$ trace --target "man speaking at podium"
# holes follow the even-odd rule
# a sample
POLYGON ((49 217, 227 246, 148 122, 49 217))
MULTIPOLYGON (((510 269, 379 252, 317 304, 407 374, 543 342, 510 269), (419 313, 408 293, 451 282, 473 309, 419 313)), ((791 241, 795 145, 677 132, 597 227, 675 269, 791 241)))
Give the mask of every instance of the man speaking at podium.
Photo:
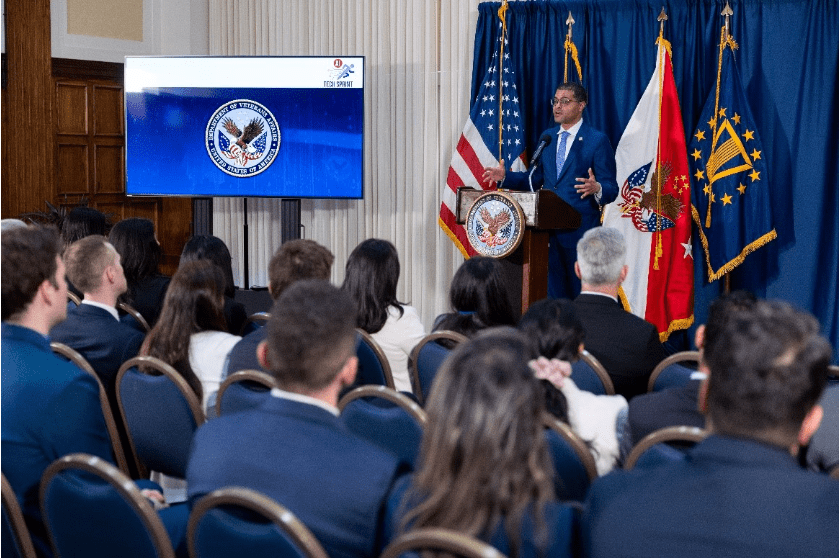
POLYGON ((618 191, 614 150, 605 134, 587 125, 581 117, 588 100, 586 89, 578 84, 565 82, 559 85, 552 101, 554 121, 559 125, 544 132, 530 165, 531 172, 511 172, 507 174, 503 165, 484 168, 484 180, 502 183, 500 187, 512 190, 536 190, 540 188, 551 190, 581 214, 581 225, 576 231, 553 231, 550 236, 548 294, 551 298, 574 298, 580 293, 581 284, 574 271, 577 242, 587 230, 599 225, 602 206, 616 200, 618 191))

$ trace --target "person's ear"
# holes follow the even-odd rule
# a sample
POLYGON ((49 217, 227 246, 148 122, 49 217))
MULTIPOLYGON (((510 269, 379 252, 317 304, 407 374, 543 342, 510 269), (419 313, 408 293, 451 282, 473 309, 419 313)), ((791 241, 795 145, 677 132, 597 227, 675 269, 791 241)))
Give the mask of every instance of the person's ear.
POLYGON ((709 380, 707 376, 706 378, 702 380, 698 393, 697 404, 698 409, 703 415, 707 415, 708 407, 708 384, 709 380))
POLYGON ((339 373, 339 377, 341 380, 341 387, 351 386, 355 382, 358 366, 358 359, 356 355, 350 355, 339 373))
POLYGON ((801 426, 798 436, 798 443, 802 446, 807 445, 815 432, 817 431, 823 417, 824 411, 822 407, 817 404, 808 412, 801 426))
POLYGON ((575 262, 574 266, 574 270, 576 275, 580 280, 581 278, 581 273, 580 269, 579 262, 575 262))
POLYGON ((628 274, 628 265, 624 264, 621 270, 620 279, 621 283, 625 280, 628 274))
POLYGON ((695 345, 697 349, 701 351, 704 347, 705 335, 705 331, 706 327, 705 324, 700 324, 697 328, 695 332, 695 345))
POLYGON ((270 367, 268 357, 268 350, 266 341, 263 341, 258 344, 256 351, 257 358, 260 365, 266 371, 270 370, 270 367))

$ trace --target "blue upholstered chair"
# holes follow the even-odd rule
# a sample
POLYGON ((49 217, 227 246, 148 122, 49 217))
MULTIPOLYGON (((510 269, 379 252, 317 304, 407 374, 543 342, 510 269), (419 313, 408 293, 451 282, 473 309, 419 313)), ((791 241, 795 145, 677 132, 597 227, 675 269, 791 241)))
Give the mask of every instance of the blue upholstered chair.
POLYGON ((190 557, 327 557, 324 549, 311 532, 287 509, 261 493, 241 487, 227 487, 212 492, 197 502, 190 516, 187 534, 190 557))
POLYGON ((37 557, 35 550, 14 491, 3 474, 2 479, 2 557, 37 557))
POLYGON ((667 389, 665 388, 683 386, 691 380, 692 375, 697 372, 696 367, 699 361, 699 351, 684 351, 673 354, 662 360, 653 370, 648 382, 648 392, 652 392, 667 389), (686 366, 681 363, 689 363, 693 366, 686 366))
POLYGON ((412 465, 416 463, 423 434, 424 427, 427 422, 427 415, 416 403, 405 395, 383 386, 362 386, 351 391, 342 397, 338 404, 343 421, 352 432, 391 452, 404 461, 412 465))
POLYGON ((422 339, 413 349, 409 357, 409 367, 414 394, 422 406, 430 393, 432 384, 437 372, 451 350, 437 342, 444 340, 456 345, 467 340, 466 336, 452 331, 445 330, 432 333, 422 339))
POLYGON ((117 309, 124 314, 121 319, 121 322, 125 323, 142 332, 146 333, 150 331, 150 326, 144 317, 135 309, 126 303, 118 302, 117 305, 117 309))
POLYGON ((277 385, 272 377, 264 372, 253 370, 244 370, 233 373, 222 383, 219 389, 216 402, 216 414, 219 416, 254 408, 260 405, 270 397, 270 390, 277 385))
POLYGON ((684 459, 685 455, 683 451, 701 441, 709 435, 709 431, 691 426, 671 426, 654 431, 646 436, 633 447, 624 462, 624 469, 629 470, 637 466, 652 465, 663 462, 669 462, 684 459), (675 443, 678 447, 671 446, 675 443))
POLYGON ((591 392, 598 395, 615 395, 613 383, 607 372, 600 362, 591 354, 587 350, 582 351, 578 360, 572 364, 572 373, 571 378, 579 389, 591 392))
POLYGON ((184 478, 190 447, 194 433, 206 419, 198 398, 181 375, 169 365, 158 359, 147 356, 139 356, 126 361, 119 370, 116 381, 118 401, 123 420, 128 432, 132 453, 143 467, 173 477, 184 478))
POLYGON ((565 424, 549 413, 545 412, 543 416, 543 422, 546 428, 545 434, 554 466, 555 484, 555 490, 560 500, 579 501, 584 501, 591 482, 598 477, 594 458, 585 442, 565 424))
POLYGON ((492 558, 501 558, 506 556, 495 548, 480 540, 455 531, 439 528, 424 528, 409 531, 393 540, 384 550, 381 557, 423 557, 423 552, 435 552, 429 556, 471 557, 492 558))
POLYGON ((259 312, 249 315, 242 327, 240 334, 243 337, 265 326, 265 325, 270 318, 270 313, 266 312, 259 312))
POLYGON ((41 509, 53 549, 57 556, 70 557, 175 557, 172 545, 163 523, 148 499, 143 496, 135 484, 111 464, 92 455, 77 453, 60 458, 47 468, 42 478, 40 486, 41 509))
POLYGON ((358 368, 356 377, 355 386, 372 385, 380 385, 395 389, 395 385, 393 379, 389 363, 384 353, 379 346, 368 333, 361 329, 357 328, 358 340, 357 346, 358 368))

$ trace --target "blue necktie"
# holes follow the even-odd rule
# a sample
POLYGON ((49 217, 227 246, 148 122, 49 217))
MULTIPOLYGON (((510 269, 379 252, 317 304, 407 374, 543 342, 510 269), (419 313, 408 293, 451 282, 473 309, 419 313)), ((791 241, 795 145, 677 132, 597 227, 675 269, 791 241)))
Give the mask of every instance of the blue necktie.
POLYGON ((557 180, 561 174, 566 158, 566 149, 567 139, 570 133, 566 131, 562 131, 560 141, 557 150, 556 160, 557 174, 557 180))

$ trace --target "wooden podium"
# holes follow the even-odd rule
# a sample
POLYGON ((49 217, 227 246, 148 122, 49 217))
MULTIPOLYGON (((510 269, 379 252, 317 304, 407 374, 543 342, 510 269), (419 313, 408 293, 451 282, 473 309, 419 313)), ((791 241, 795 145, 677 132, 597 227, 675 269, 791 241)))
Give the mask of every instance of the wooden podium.
MULTIPOLYGON (((520 297, 511 297, 514 308, 520 314, 526 311, 531 303, 547 297, 548 271, 548 245, 550 231, 556 229, 573 230, 579 228, 581 221, 580 213, 548 189, 534 192, 502 191, 513 197, 522 208, 525 218, 526 229, 520 246, 509 256, 502 259, 505 280, 511 292, 520 293, 520 297)), ((467 187, 462 187, 457 189, 457 223, 463 224, 476 199, 487 192, 467 187)))

